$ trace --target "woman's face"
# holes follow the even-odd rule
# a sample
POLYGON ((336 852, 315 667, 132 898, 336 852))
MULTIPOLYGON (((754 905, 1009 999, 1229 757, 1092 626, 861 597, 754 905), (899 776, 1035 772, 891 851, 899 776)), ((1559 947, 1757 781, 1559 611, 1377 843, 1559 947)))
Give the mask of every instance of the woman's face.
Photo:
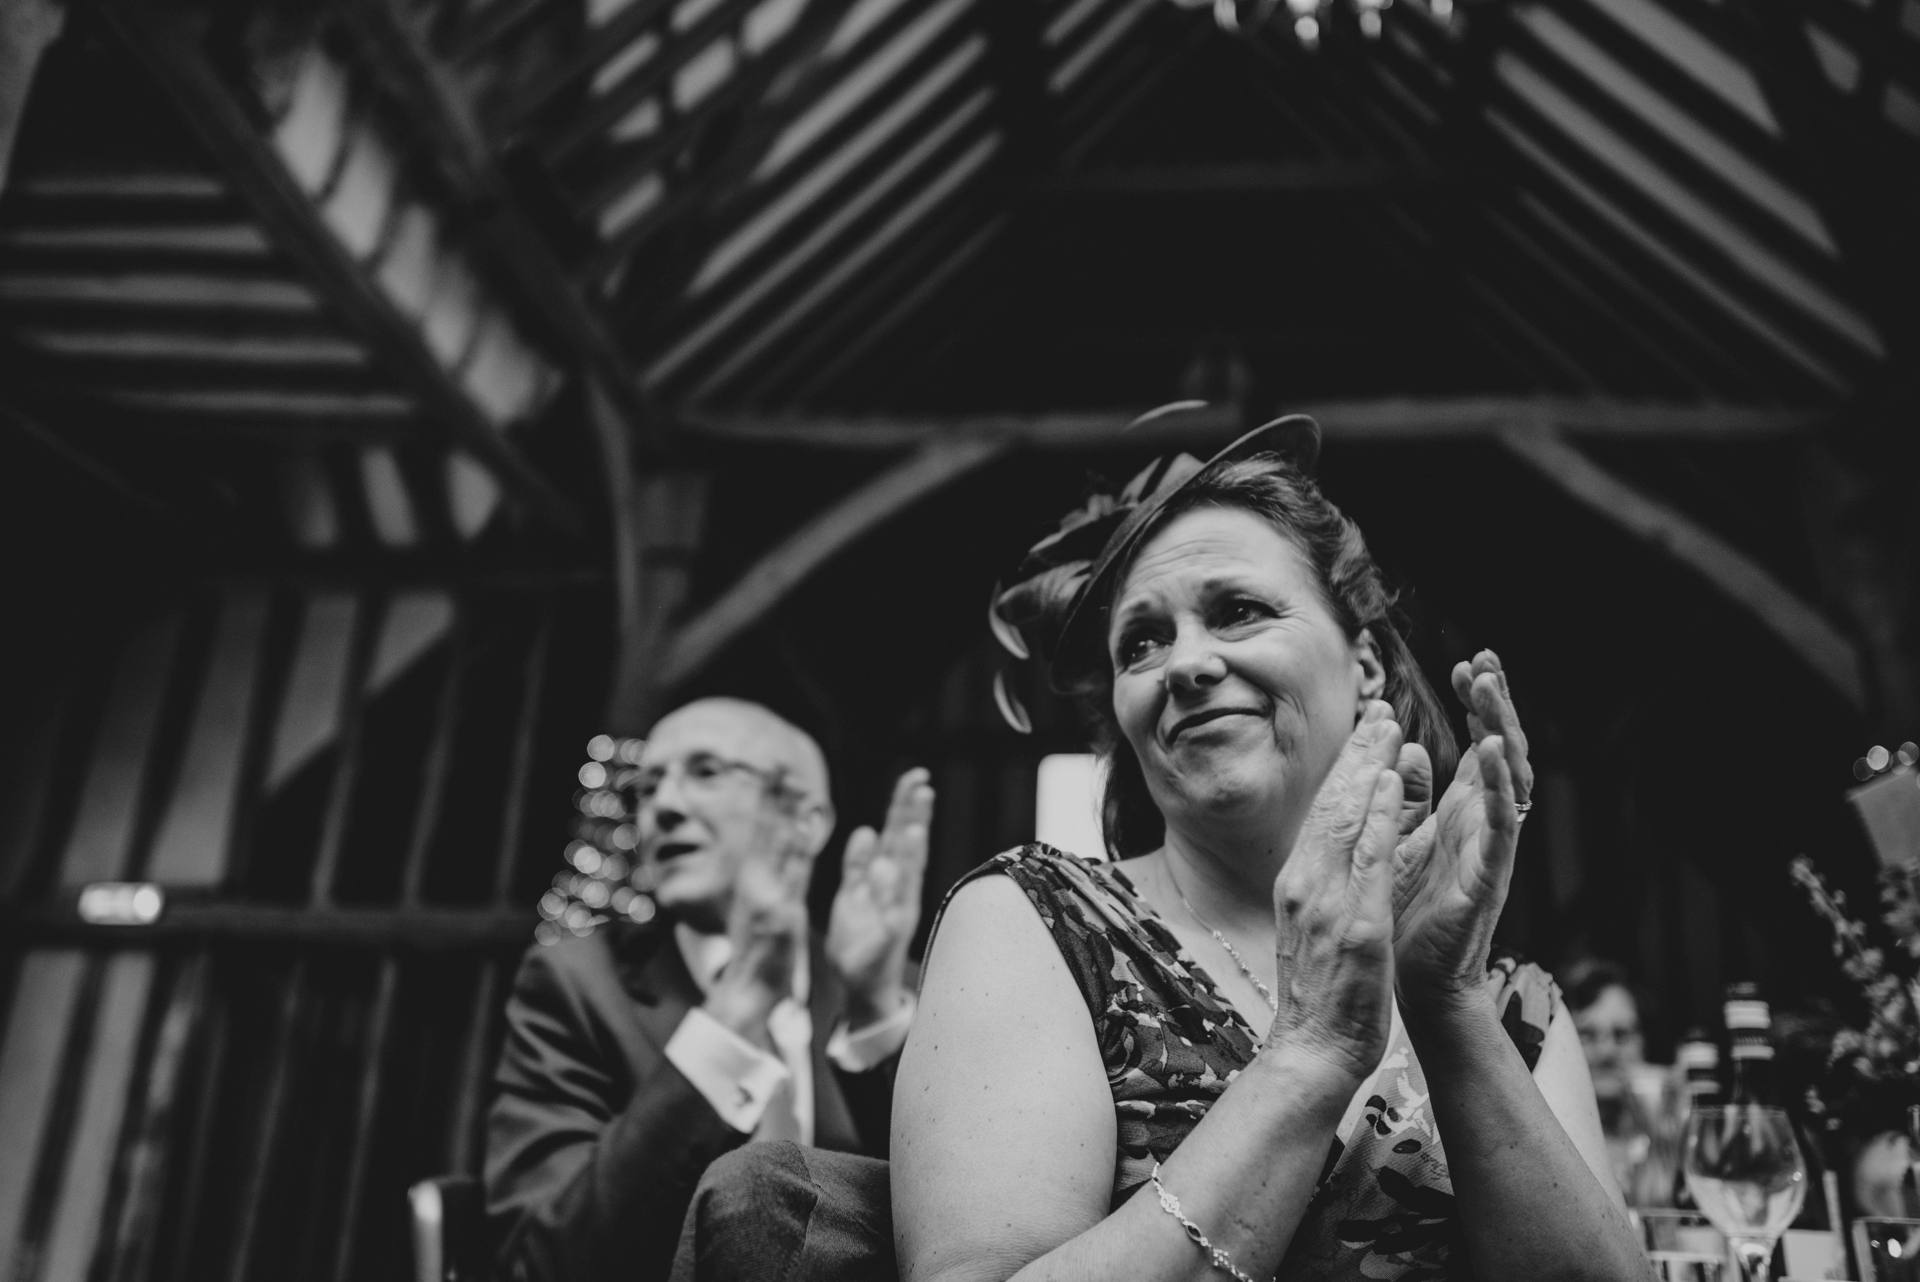
POLYGON ((1632 1066, 1642 1062, 1642 1040, 1636 1003, 1628 991, 1615 984, 1603 989, 1590 1005, 1572 1014, 1585 1052, 1596 1095, 1603 1099, 1623 1094, 1629 1085, 1628 1075, 1632 1066))
POLYGON ((1308 564, 1294 543, 1257 515, 1238 509, 1201 508, 1175 518, 1146 543, 1117 591, 1108 630, 1108 652, 1114 668, 1113 708, 1121 731, 1137 756, 1150 794, 1172 830, 1195 833, 1253 825, 1289 849, 1310 802, 1354 726, 1362 705, 1384 687, 1384 676, 1367 633, 1350 641, 1325 605, 1308 564))

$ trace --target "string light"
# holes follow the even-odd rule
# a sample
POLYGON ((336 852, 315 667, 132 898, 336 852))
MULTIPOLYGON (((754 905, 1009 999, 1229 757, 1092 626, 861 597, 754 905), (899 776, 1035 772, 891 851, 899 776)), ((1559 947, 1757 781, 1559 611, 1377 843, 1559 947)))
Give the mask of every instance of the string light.
MULTIPOLYGON (((1384 13, 1395 0, 1285 0, 1283 12, 1297 42, 1307 50, 1317 49, 1335 10, 1351 11, 1358 30, 1368 40, 1378 39, 1384 31, 1384 13)), ((1171 0, 1176 6, 1187 9, 1208 8, 1218 27, 1231 35, 1250 35, 1279 20, 1283 8, 1281 0, 1171 0)), ((1454 8, 1453 0, 1424 0, 1427 11, 1438 21, 1449 22, 1454 8)))
POLYGON ((640 925, 652 920, 658 909, 651 895, 656 870, 636 860, 638 804, 635 796, 645 744, 642 739, 596 734, 586 743, 587 759, 576 772, 581 789, 574 794, 573 838, 563 848, 564 866, 538 900, 535 939, 549 945, 591 934, 599 925, 621 918, 640 925))

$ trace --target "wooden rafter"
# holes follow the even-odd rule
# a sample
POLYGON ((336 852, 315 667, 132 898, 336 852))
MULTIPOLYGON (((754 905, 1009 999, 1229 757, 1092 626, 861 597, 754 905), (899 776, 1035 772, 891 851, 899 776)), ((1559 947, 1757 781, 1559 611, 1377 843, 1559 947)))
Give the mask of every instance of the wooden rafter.
MULTIPOLYGON (((752 386, 755 402, 805 404, 870 355, 875 345, 894 338, 943 289, 959 277, 985 275, 970 271, 982 254, 1000 241, 1008 220, 1002 214, 973 208, 973 201, 963 201, 922 231, 915 245, 888 256, 889 263, 832 303, 833 315, 852 331, 822 327, 798 341, 785 345, 785 354, 756 369, 752 386)), ((883 396, 920 373, 935 352, 924 346, 913 359, 891 364, 892 380, 880 391, 883 396)), ((968 332, 963 324, 947 330, 954 340, 968 332)), ((975 290, 991 287, 976 280, 969 282, 975 290)))
MULTIPOLYGON (((898 332, 911 300, 925 301, 960 272, 954 291, 969 295, 969 302, 941 340, 887 369, 883 395, 939 366, 948 351, 1006 307, 1015 285, 1043 278, 1046 268, 1045 234, 1050 203, 1042 187, 1050 177, 1068 175, 1145 100, 1189 63, 1213 37, 1206 24, 1187 22, 1171 10, 1154 9, 1142 21, 1164 38, 1144 51, 1137 44, 1119 52, 1062 106, 1049 105, 1050 128, 1016 135, 1009 140, 1010 153, 992 166, 970 195, 949 199, 947 213, 927 219, 911 244, 889 256, 889 265, 834 300, 835 327, 823 328, 789 351, 765 382, 776 382, 790 371, 805 372, 794 399, 806 400, 864 361, 898 332), (965 270, 991 248, 996 256, 991 271, 965 270), (1035 168, 1032 159, 1037 153, 1049 163, 1045 170, 1035 168)), ((999 70, 1002 82, 1024 83, 1017 65, 999 70)), ((1010 42, 1016 35, 1002 30, 997 39, 1010 42)))
MULTIPOLYGON (((676 247, 664 279, 657 274, 645 276, 644 291, 650 296, 676 293, 705 257, 704 251, 727 233, 730 211, 765 194, 749 181, 787 125, 802 116, 841 83, 836 73, 858 62, 894 32, 893 14, 830 62, 812 56, 832 33, 830 8, 810 9, 779 44, 738 69, 689 116, 676 116, 663 123, 660 134, 630 145, 611 145, 605 171, 586 197, 586 208, 597 212, 667 165, 674 155, 687 149, 712 116, 750 98, 757 101, 723 155, 710 160, 698 173, 677 176, 658 203, 606 238, 596 247, 581 273, 587 281, 607 281, 655 238, 684 231, 693 243, 676 247), (800 81, 773 101, 764 96, 791 64, 804 67, 800 81)), ((828 138, 823 136, 788 162, 794 172, 808 172, 828 152, 828 138)))
POLYGON ((157 497, 114 465, 96 456, 65 433, 48 427, 38 417, 11 406, 0 404, 0 429, 17 434, 31 441, 51 456, 100 487, 116 504, 141 513, 164 527, 176 527, 181 521, 175 502, 157 497))
MULTIPOLYGON (((1618 333, 1620 344, 1639 349, 1689 391, 1708 398, 1718 390, 1743 394, 1753 386, 1751 371, 1721 353, 1708 335, 1725 326, 1713 314, 1694 325, 1668 304, 1667 291, 1647 285, 1647 273, 1657 273, 1658 263, 1639 263, 1624 274, 1610 257, 1595 254, 1593 234, 1574 234, 1575 226, 1592 225, 1597 216, 1550 186, 1543 194, 1484 184, 1475 193, 1485 204, 1486 231, 1507 250, 1491 256, 1506 280, 1533 280, 1536 286, 1556 287, 1618 333), (1577 206, 1548 218, 1537 203, 1554 196, 1577 206), (1706 373, 1712 367, 1723 371, 1717 381, 1706 373)), ((1432 150, 1432 124, 1409 105, 1435 95, 1434 85, 1417 88, 1406 81, 1414 70, 1406 61, 1370 60, 1371 73, 1389 90, 1379 98, 1402 122, 1416 152, 1432 150)), ((1405 238, 1426 249, 1425 260, 1408 264, 1425 274, 1434 274, 1432 240, 1427 226, 1402 207, 1390 207, 1385 215, 1401 226, 1405 238)), ((1619 237, 1612 251, 1633 257, 1639 251, 1619 237)), ((1520 348, 1532 345, 1532 325, 1517 339, 1520 348)), ((1491 338, 1482 323, 1479 333, 1504 349, 1510 345, 1491 338)), ((1559 315, 1564 307, 1544 307, 1541 315, 1559 315)))
POLYGON ((1741 0, 1726 19, 1744 31, 1755 54, 1755 74, 1769 106, 1809 175, 1808 193, 1839 246, 1841 258, 1857 297, 1872 317, 1891 359, 1885 365, 1894 378, 1913 386, 1915 361, 1920 361, 1920 305, 1914 301, 1914 282, 1920 279, 1920 252, 1914 245, 1911 220, 1920 213, 1912 181, 1889 181, 1889 175, 1911 176, 1920 154, 1912 140, 1898 136, 1883 116, 1880 104, 1836 92, 1819 68, 1805 22, 1795 13, 1753 0, 1741 0))
POLYGON ((1856 646, 1818 611, 1743 552, 1668 504, 1641 491, 1599 467, 1584 453, 1554 433, 1508 432, 1499 438, 1509 452, 1554 486, 1631 534, 1699 573, 1768 630, 1856 710, 1865 710, 1867 696, 1864 669, 1856 646))
MULTIPOLYGON (((821 202, 800 211, 732 270, 743 281, 772 281, 740 314, 760 321, 779 316, 818 285, 818 263, 837 264, 859 253, 900 215, 899 202, 876 198, 849 218, 839 206, 821 202)), ((970 152, 991 138, 991 118, 980 110, 961 120, 930 146, 923 145, 972 99, 986 92, 978 81, 964 75, 932 97, 920 116, 929 133, 896 138, 851 168, 843 181, 848 192, 873 191, 883 180, 898 192, 919 194, 947 178, 970 152)), ((649 372, 665 386, 674 386, 688 366, 710 359, 721 324, 734 325, 737 302, 732 291, 717 289, 662 310, 659 333, 689 335, 654 362, 649 372)), ((713 376, 702 368, 697 380, 707 382, 713 376)))
POLYGON ((1624 180, 1604 161, 1510 86, 1503 84, 1491 95, 1490 103, 1502 119, 1569 174, 1599 193, 1725 293, 1745 312, 1759 318, 1845 378, 1858 378, 1873 364, 1873 355, 1757 275, 1728 244, 1711 236, 1632 183, 1624 180))
POLYGON ((1048 91, 1048 69, 1041 8, 1027 0, 978 0, 979 21, 987 39, 987 70, 996 87, 995 108, 1007 140, 1004 163, 1021 174, 1038 174, 1050 168, 1056 151, 1054 100, 1048 91))
MULTIPOLYGON (((1610 204, 1699 278, 1694 282, 1662 268, 1679 297, 1694 298, 1706 287, 1719 296, 1710 305, 1723 314, 1730 303, 1782 336, 1783 341, 1820 364, 1804 372, 1829 393, 1863 374, 1871 365, 1872 355, 1764 282, 1724 246, 1623 177, 1592 152, 1583 139, 1566 131, 1489 64, 1477 73, 1481 84, 1470 107, 1460 98, 1462 77, 1455 73, 1456 106, 1449 115, 1449 143, 1474 165, 1482 190, 1496 191, 1512 184, 1515 172, 1527 175, 1526 189, 1544 194, 1566 192, 1584 205, 1588 197, 1568 190, 1568 183, 1582 185, 1610 204), (1493 130, 1493 115, 1525 146, 1493 130), (1558 167, 1560 175, 1539 168, 1542 163, 1558 167), (1538 163, 1527 153, 1530 147, 1541 159, 1538 163)), ((1460 56, 1451 43, 1426 23, 1411 20, 1402 26, 1430 59, 1460 56)), ((1491 10, 1475 25, 1481 39, 1506 47, 1513 35, 1483 31, 1490 17, 1502 27, 1518 28, 1521 24, 1503 10, 1491 10)), ((1382 53, 1406 75, 1428 74, 1391 41, 1382 53)), ((1731 316, 1714 330, 1745 330, 1744 323, 1731 316)), ((1769 361, 1777 363, 1779 347, 1773 339, 1765 343, 1769 361)))
POLYGON ((118 945, 172 943, 216 943, 286 950, 307 944, 370 947, 400 951, 519 950, 529 937, 528 911, 520 905, 489 908, 308 906, 206 899, 203 887, 160 887, 168 905, 161 919, 148 926, 83 923, 73 905, 78 891, 32 907, 11 905, 0 911, 0 924, 12 938, 44 945, 75 944, 118 945))
POLYGON ((1295 163, 1264 163, 1204 164, 1085 170, 1052 176, 1040 182, 1042 193, 1076 197, 1119 196, 1262 196, 1359 195, 1393 197, 1431 189, 1444 179, 1440 171, 1418 161, 1365 158, 1320 160, 1295 163))
POLYGON ((0 7, 0 192, 6 189, 13 149, 38 64, 48 47, 59 37, 65 21, 66 9, 54 0, 19 0, 0 7))
POLYGON ((541 137, 536 145, 553 164, 564 163, 605 133, 618 121, 650 97, 662 91, 689 62, 706 52, 725 30, 744 21, 752 0, 723 0, 707 9, 692 26, 671 33, 657 52, 639 64, 616 83, 593 97, 550 136, 541 137))
POLYGON ((1513 199, 1515 219, 1536 230, 1562 263, 1579 262, 1590 265, 1584 273, 1601 290, 1633 297, 1624 315, 1638 318, 1635 331, 1652 337, 1699 368, 1719 371, 1713 385, 1725 395, 1770 393, 1784 400, 1823 395, 1826 386, 1795 364, 1780 362, 1777 351, 1745 326, 1733 322, 1666 261, 1592 208, 1581 196, 1558 183, 1529 157, 1515 154, 1513 165, 1527 187, 1513 199))
POLYGON ((1847 291, 1834 259, 1786 221, 1770 204, 1761 203, 1674 136, 1636 112, 1541 40, 1526 23, 1515 23, 1509 34, 1509 53, 1518 58, 1687 191, 1691 197, 1741 229, 1767 251, 1824 288, 1844 297, 1847 291))
POLYGON ((1087 156, 1145 101, 1217 38, 1206 22, 1191 21, 1168 5, 1155 6, 1140 22, 1152 39, 1129 42, 1092 73, 1089 81, 1071 91, 1057 110, 1055 169, 1064 172, 1078 168, 1087 156))
MULTIPOLYGON (((585 192, 576 204, 589 221, 598 219, 647 180, 672 174, 667 194, 635 224, 649 228, 679 220, 689 208, 705 206, 739 188, 754 171, 781 127, 795 117, 790 90, 770 102, 768 92, 793 74, 796 67, 810 68, 814 77, 833 85, 846 53, 829 64, 817 60, 840 15, 830 6, 808 9, 774 45, 756 51, 689 110, 670 112, 655 131, 631 141, 605 140, 591 156, 591 177, 581 175, 585 166, 575 162, 557 175, 565 187, 585 192), (726 121, 730 139, 722 156, 704 157, 696 172, 681 173, 674 159, 694 153, 719 121, 726 121)), ((629 229, 604 244, 593 261, 600 264, 610 252, 618 259, 620 243, 635 244, 629 229)), ((589 266, 588 277, 598 279, 604 272, 589 266)))
POLYGON ((485 417, 435 356, 423 335, 340 243, 198 48, 183 32, 153 17, 145 7, 116 0, 94 0, 88 10, 182 109, 182 114, 285 251, 294 258, 377 355, 427 407, 434 422, 494 475, 507 493, 547 524, 572 535, 584 530, 574 504, 534 468, 485 417))
POLYGON ((1742 162, 1782 186, 1794 190, 1801 185, 1802 166, 1785 142, 1678 62, 1651 46, 1607 5, 1588 2, 1555 6, 1553 13, 1580 38, 1623 67, 1659 97, 1731 151, 1742 162))
POLYGON ((760 621, 808 577, 837 553, 907 507, 998 457, 1008 448, 1004 441, 956 437, 928 441, 902 462, 880 474, 801 527, 749 569, 711 605, 677 629, 666 648, 655 680, 662 690, 682 684, 752 626, 760 621))
MULTIPOLYGON (((1504 190, 1507 180, 1486 125, 1485 107, 1495 85, 1494 58, 1514 18, 1505 5, 1476 11, 1464 39, 1450 39, 1427 14, 1409 13, 1405 22, 1396 23, 1392 38, 1380 42, 1380 62, 1433 82, 1433 92, 1423 95, 1440 120, 1432 138, 1437 152, 1456 175, 1446 187, 1447 198, 1436 202, 1434 225, 1439 241, 1451 251, 1444 256, 1463 295, 1483 299, 1478 311, 1498 315, 1505 307, 1495 292, 1483 287, 1489 264, 1497 266, 1503 260, 1466 193, 1504 190), (1420 43, 1424 57, 1416 57, 1401 43, 1404 37, 1420 43)), ((1531 358, 1560 373, 1549 377, 1552 385, 1586 390, 1605 385, 1586 362, 1565 354, 1560 344, 1545 332, 1545 326, 1509 325, 1514 339, 1531 358)))
MULTIPOLYGON (((1393 398, 1310 402, 1287 408, 1316 417, 1332 441, 1366 443, 1486 439, 1514 431, 1662 441, 1684 440, 1751 441, 1816 431, 1833 422, 1835 409, 1622 401, 1603 398, 1506 397, 1393 398)), ((688 413, 678 426, 691 439, 738 444, 778 444, 864 452, 894 452, 954 440, 986 440, 1026 450, 1070 452, 1158 448, 1224 442, 1243 424, 1238 410, 1218 406, 1207 413, 1147 424, 1123 435, 1119 428, 1131 415, 1123 409, 940 417, 822 417, 688 413)))
POLYGON ((635 447, 644 451, 656 442, 655 417, 601 309, 576 286, 556 251, 523 210, 519 197, 500 171, 481 125, 442 67, 434 60, 415 26, 395 10, 395 0, 351 0, 343 10, 349 30, 357 37, 357 50, 380 84, 406 109, 406 119, 429 143, 429 154, 473 227, 488 262, 538 312, 563 360, 572 355, 585 365, 608 400, 607 408, 635 447))
POLYGON ((630 45, 661 24, 672 6, 669 0, 641 0, 629 4, 603 25, 584 31, 580 46, 501 106, 500 118, 491 122, 502 134, 510 137, 538 117, 561 96, 627 50, 630 45))

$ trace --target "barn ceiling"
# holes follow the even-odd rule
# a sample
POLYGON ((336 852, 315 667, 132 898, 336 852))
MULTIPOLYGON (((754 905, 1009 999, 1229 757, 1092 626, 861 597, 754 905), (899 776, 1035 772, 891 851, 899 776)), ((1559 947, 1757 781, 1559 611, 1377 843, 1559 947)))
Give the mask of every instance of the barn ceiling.
MULTIPOLYGON (((1106 424, 1177 394, 1226 403, 1220 427, 1280 405, 1319 412, 1333 443, 1485 441, 1593 508, 1623 484, 1658 537, 1698 534, 1788 596, 1819 597, 1818 576, 1728 492, 1774 484, 1795 458, 1779 441, 1846 434, 1912 399, 1920 195, 1920 0, 1397 2, 1372 40, 1335 8, 1317 48, 1303 48, 1283 21, 1238 36, 1167 0, 680 0, 365 0, 250 6, 83 0, 40 65, 0 208, 0 318, 13 438, 26 506, 88 495, 145 538, 157 530, 219 567, 604 566, 647 518, 634 479, 691 468, 717 478, 716 510, 758 516, 707 548, 711 599, 813 521, 813 550, 788 551, 784 582, 696 639, 724 642, 888 515, 1014 453, 1115 454, 1106 424), (1751 445, 1737 483, 1700 453, 1751 445)), ((1832 634, 1788 641, 1811 659, 1849 642, 1832 634)))

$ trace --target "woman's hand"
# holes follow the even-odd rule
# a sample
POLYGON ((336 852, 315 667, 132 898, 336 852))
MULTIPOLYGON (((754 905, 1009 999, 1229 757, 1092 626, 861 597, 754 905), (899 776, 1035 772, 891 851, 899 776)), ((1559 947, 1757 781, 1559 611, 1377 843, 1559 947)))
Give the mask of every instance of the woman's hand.
POLYGON ((1403 993, 1451 997, 1480 992, 1493 933, 1506 898, 1519 826, 1516 803, 1529 797, 1533 779, 1525 740, 1497 654, 1484 650, 1471 661, 1457 664, 1452 675, 1453 690, 1466 706, 1471 744, 1437 810, 1403 839, 1394 857, 1394 918, 1396 981, 1403 993))
POLYGON ((1390 1033, 1393 990, 1392 858, 1403 804, 1401 780, 1392 767, 1401 747, 1401 731, 1384 701, 1371 703, 1320 789, 1294 847, 1274 885, 1278 1007, 1267 1038, 1268 1047, 1282 1047, 1321 1059, 1356 1083, 1376 1068, 1390 1033))

